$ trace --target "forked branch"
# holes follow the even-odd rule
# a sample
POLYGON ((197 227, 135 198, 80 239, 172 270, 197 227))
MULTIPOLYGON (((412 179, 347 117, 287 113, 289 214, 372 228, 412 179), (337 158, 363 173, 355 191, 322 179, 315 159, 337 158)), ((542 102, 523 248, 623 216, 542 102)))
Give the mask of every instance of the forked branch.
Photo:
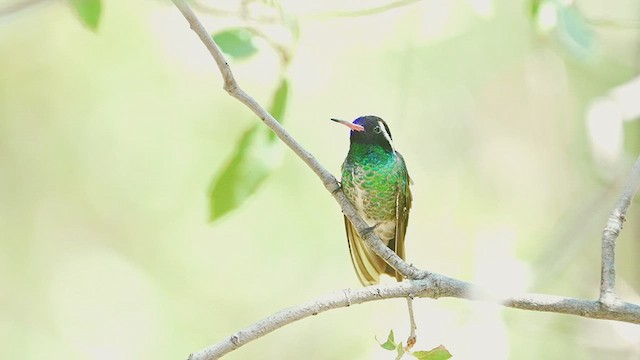
POLYGON ((615 247, 616 241, 626 219, 626 214, 631 203, 640 185, 640 157, 638 157, 627 179, 622 191, 614 208, 609 216, 607 223, 603 231, 602 239, 601 277, 600 296, 599 301, 605 305, 612 305, 618 301, 615 291, 615 247))

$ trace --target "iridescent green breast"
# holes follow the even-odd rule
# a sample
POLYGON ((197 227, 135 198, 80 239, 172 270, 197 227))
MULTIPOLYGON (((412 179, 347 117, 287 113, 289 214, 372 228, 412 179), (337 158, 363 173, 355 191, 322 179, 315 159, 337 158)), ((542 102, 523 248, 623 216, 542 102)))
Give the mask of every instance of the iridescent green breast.
POLYGON ((378 146, 352 144, 351 148, 342 168, 342 186, 346 195, 368 223, 376 223, 387 220, 395 220, 396 214, 396 203, 399 190, 404 189, 407 181, 406 170, 403 160, 394 152, 390 152, 378 146))

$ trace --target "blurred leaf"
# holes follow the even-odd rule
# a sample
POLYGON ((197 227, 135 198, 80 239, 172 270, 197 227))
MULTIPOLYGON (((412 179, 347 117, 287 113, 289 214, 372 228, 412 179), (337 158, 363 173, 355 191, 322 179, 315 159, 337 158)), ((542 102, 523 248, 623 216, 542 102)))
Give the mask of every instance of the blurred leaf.
MULTIPOLYGON (((278 142, 274 141, 276 137, 273 131, 261 124, 254 124, 240 139, 233 155, 212 186, 210 194, 210 220, 214 221, 239 206, 251 195, 256 191, 259 186, 279 164, 282 156, 282 150, 278 142)), ((288 81, 283 77, 274 95, 270 108, 270 112, 275 119, 282 122, 286 108, 288 96, 288 81)))
POLYGON ((288 82, 284 77, 281 81, 279 86, 274 95, 269 111, 273 117, 281 123, 283 119, 285 113, 288 97, 288 82))
POLYGON ((235 29, 231 29, 219 32, 213 35, 213 39, 223 52, 235 59, 244 59, 256 53, 257 49, 253 43, 253 34, 249 31, 243 28, 237 28, 235 29))
POLYGON ((101 0, 67 0, 69 4, 73 7, 78 15, 85 25, 91 29, 91 30, 96 31, 98 26, 101 12, 101 0))
POLYGON ((452 356, 446 348, 442 345, 441 345, 429 351, 416 351, 411 354, 415 357, 420 360, 445 360, 451 358, 452 356))
POLYGON ((242 135, 230 160, 212 185, 210 192, 210 220, 215 221, 225 214, 241 205, 247 198, 255 192, 260 185, 280 163, 282 156, 282 149, 279 143, 271 141, 269 137, 271 131, 261 123, 257 123, 242 135))
POLYGON ((390 332, 386 341, 386 342, 381 344, 379 343, 382 348, 392 351, 396 349, 396 345, 394 341, 394 337, 393 330, 390 330, 390 332))
POLYGON ((405 352, 404 350, 403 343, 401 342, 397 345, 396 349, 397 353, 396 360, 397 360, 401 359, 405 352))
POLYGON ((288 26, 294 39, 296 43, 299 41, 300 37, 300 28, 299 23, 297 17, 288 17, 287 20, 288 26))
MULTIPOLYGON (((270 106, 269 111, 276 120, 281 123, 283 122, 287 104, 288 98, 288 82, 284 77, 281 81, 279 86, 275 93, 270 106)), ((275 133, 271 131, 269 136, 271 140, 275 140, 277 137, 275 133)))
POLYGON ((530 11, 529 15, 534 19, 538 16, 540 5, 543 0, 530 0, 530 11))
POLYGON ((558 9, 558 28, 560 40, 565 44, 574 56, 580 58, 584 58, 593 54, 594 46, 594 35, 586 20, 576 7, 571 5, 567 6, 560 6, 558 9))

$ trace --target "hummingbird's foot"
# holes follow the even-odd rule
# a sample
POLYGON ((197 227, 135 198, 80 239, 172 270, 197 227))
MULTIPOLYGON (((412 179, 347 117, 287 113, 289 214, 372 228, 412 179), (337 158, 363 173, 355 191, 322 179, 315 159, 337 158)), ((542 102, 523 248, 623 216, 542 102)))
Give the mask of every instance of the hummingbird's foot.
POLYGON ((362 231, 362 234, 363 238, 369 237, 368 236, 372 233, 373 233, 376 228, 378 227, 379 223, 378 223, 373 226, 366 228, 362 231))
POLYGON ((334 181, 336 182, 332 184, 333 186, 334 187, 330 190, 332 195, 334 195, 338 192, 342 190, 342 183, 338 181, 334 181))

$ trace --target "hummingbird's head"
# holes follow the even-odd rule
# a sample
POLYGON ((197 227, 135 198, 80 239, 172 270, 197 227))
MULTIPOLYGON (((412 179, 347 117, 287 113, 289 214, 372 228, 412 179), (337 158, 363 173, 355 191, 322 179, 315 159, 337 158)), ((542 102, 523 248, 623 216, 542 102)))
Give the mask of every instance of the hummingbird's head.
POLYGON ((369 115, 370 116, 363 116, 356 119, 351 123, 347 121, 335 119, 330 119, 336 122, 343 124, 351 129, 350 138, 351 143, 358 143, 363 144, 378 145, 389 151, 394 151, 392 137, 389 129, 385 121, 378 117, 369 115))

